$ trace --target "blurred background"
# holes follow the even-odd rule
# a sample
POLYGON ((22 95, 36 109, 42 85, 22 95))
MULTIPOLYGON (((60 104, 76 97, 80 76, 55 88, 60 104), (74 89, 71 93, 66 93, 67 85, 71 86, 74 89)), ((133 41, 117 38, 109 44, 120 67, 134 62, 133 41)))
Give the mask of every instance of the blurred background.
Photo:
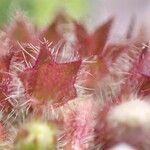
POLYGON ((87 21, 88 27, 92 30, 100 24, 105 21, 110 17, 114 17, 115 19, 113 27, 111 32, 111 36, 113 40, 117 40, 124 37, 132 23, 133 27, 133 33, 135 37, 136 37, 140 30, 143 29, 147 32, 147 34, 147 38, 150 39, 150 32, 149 34, 147 31, 149 31, 150 29, 150 0, 91 0, 90 3, 90 8, 88 14, 89 18, 87 21))
POLYGON ((16 12, 21 10, 26 15, 31 18, 31 19, 36 25, 41 26, 45 25, 51 21, 57 12, 61 10, 61 11, 64 10, 73 17, 77 19, 81 18, 86 15, 88 6, 88 4, 87 0, 0 0, 0 24, 1 26, 5 23, 10 21, 12 19, 16 12))
POLYGON ((4 24, 4 23, 8 23, 12 20, 15 15, 16 12, 21 10, 25 15, 29 17, 36 26, 42 27, 51 22, 57 13, 58 12, 64 10, 71 16, 76 19, 82 21, 86 25, 89 30, 94 30, 96 26, 105 21, 110 17, 115 17, 115 21, 114 26, 112 32, 112 36, 114 36, 117 38, 121 38, 126 32, 132 20, 133 22, 134 20, 134 32, 136 33, 137 30, 143 26, 146 28, 150 28, 150 0, 0 0, 0 24, 1 28, 4 24))

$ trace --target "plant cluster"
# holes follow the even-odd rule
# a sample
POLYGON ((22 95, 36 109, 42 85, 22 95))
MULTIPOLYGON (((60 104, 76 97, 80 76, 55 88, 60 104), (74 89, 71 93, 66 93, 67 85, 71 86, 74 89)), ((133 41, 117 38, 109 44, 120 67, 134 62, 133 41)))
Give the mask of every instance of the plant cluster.
POLYGON ((150 88, 150 52, 148 42, 143 33, 139 32, 138 36, 133 38, 131 29, 130 27, 125 40, 114 43, 108 40, 114 19, 110 18, 108 21, 101 25, 93 32, 89 33, 81 23, 64 14, 59 14, 51 24, 41 30, 36 28, 22 15, 18 14, 12 23, 4 28, 0 35, 0 117, 0 149, 21 150, 51 150, 55 149, 74 150, 101 150, 112 149, 123 143, 136 149, 144 150, 148 150, 150 146, 150 104, 149 100, 150 88))

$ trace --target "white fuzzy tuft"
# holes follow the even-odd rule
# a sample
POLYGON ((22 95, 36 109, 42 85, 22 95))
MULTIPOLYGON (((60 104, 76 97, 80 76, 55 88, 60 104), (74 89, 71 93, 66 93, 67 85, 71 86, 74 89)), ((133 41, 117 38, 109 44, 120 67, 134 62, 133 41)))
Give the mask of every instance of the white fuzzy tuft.
POLYGON ((132 147, 127 144, 123 143, 121 143, 117 145, 110 149, 108 150, 136 150, 136 149, 132 147))
POLYGON ((146 128, 149 127, 150 127, 150 117, 149 119, 150 113, 150 104, 148 102, 139 100, 140 99, 133 99, 130 101, 128 101, 114 107, 108 114, 108 123, 109 121, 112 125, 116 125, 121 124, 126 125, 132 127, 137 127, 141 126, 146 128))

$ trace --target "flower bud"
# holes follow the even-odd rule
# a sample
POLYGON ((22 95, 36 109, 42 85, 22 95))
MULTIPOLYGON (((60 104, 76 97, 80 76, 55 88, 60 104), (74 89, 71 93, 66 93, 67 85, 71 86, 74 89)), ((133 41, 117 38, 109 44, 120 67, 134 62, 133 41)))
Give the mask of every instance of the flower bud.
POLYGON ((33 121, 34 122, 27 123, 18 133, 15 143, 15 150, 54 150, 55 148, 55 138, 56 130, 53 124, 45 122, 33 121))

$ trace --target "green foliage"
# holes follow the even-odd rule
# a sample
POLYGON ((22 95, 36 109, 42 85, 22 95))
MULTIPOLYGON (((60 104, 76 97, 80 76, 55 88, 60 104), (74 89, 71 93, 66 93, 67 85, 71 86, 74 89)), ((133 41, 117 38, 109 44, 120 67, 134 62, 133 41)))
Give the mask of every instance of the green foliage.
POLYGON ((4 22, 6 19, 8 15, 9 11, 9 0, 0 0, 0 23, 4 22))
POLYGON ((59 11, 65 10, 69 15, 77 19, 78 19, 84 16, 86 12, 87 8, 87 0, 10 0, 0 0, 0 24, 4 23, 4 22, 9 20, 9 18, 13 17, 16 11, 19 10, 23 11, 25 14, 31 18, 33 22, 39 26, 45 25, 50 22, 57 13, 59 11))

